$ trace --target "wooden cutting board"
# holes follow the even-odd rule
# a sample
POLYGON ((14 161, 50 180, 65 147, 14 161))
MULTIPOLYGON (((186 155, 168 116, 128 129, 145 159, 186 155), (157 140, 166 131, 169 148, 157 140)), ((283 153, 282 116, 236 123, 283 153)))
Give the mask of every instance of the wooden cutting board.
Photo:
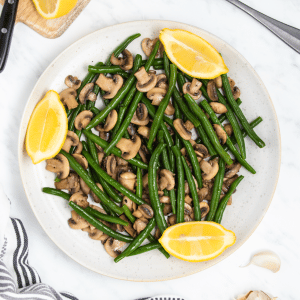
MULTIPOLYGON (((16 19, 16 23, 21 22, 25 24, 43 36, 47 38, 56 38, 62 35, 77 17, 85 7, 91 0, 78 0, 77 4, 73 10, 68 14, 60 18, 49 20, 44 19, 38 14, 32 1, 33 0, 19 0, 18 9, 16 19)), ((0 0, 0 4, 4 4, 5 0, 0 0)))

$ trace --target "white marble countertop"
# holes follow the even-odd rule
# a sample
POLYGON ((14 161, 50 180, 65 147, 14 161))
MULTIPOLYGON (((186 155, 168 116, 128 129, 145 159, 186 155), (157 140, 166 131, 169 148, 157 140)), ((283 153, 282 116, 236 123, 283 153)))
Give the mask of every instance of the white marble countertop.
MULTIPOLYGON (((54 40, 44 38, 22 24, 16 26, 10 54, 5 72, 0 75, 0 88, 1 164, 0 181, 12 203, 11 216, 19 218, 23 221, 29 235, 30 252, 29 260, 41 275, 42 280, 60 291, 69 291, 83 300, 94 299, 130 300, 135 298, 163 294, 174 294, 190 299, 204 299, 209 300, 220 299, 229 300, 244 292, 253 289, 261 289, 283 299, 299 299, 300 289, 299 281, 300 275, 299 239, 300 221, 300 198, 299 194, 300 164, 298 156, 300 145, 300 99, 298 90, 300 79, 300 56, 252 18, 224 0, 193 0, 187 1, 163 0, 142 1, 138 0, 122 1, 93 0, 85 9, 63 36, 54 40), (126 282, 102 276, 84 268, 65 255, 48 237, 42 229, 30 208, 23 189, 19 172, 17 156, 18 131, 24 106, 35 83, 43 71, 56 56, 70 44, 89 33, 109 25, 140 19, 164 19, 182 22, 202 28, 218 36, 233 46, 250 62, 264 82, 274 103, 279 120, 282 138, 282 164, 279 182, 273 201, 264 219, 255 232, 243 246, 231 256, 212 268, 188 277, 167 282, 147 283, 126 282), (275 251, 282 258, 282 266, 280 272, 274 274, 267 270, 253 266, 241 268, 255 252, 267 249, 275 251)), ((243 0, 247 4, 272 17, 296 27, 300 28, 300 3, 296 0, 243 0)))

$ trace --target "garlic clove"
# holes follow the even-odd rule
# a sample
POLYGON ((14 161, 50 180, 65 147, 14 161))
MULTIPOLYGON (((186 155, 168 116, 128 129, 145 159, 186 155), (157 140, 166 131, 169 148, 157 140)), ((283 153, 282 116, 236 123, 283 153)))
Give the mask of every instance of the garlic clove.
POLYGON ((281 262, 281 261, 278 255, 273 252, 269 251, 264 251, 256 254, 252 257, 250 261, 245 267, 249 266, 251 264, 268 269, 273 272, 275 273, 279 271, 280 270, 281 262))
POLYGON ((268 295, 262 291, 250 291, 246 294, 238 297, 237 300, 275 300, 278 298, 272 298, 268 295))

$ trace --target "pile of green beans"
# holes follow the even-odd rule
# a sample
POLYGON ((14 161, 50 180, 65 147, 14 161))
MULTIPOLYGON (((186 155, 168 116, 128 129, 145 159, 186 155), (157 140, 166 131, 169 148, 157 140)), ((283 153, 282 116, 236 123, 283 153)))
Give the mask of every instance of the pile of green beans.
MULTIPOLYGON (((63 178, 59 170, 55 182, 56 188, 46 187, 42 189, 44 193, 60 197, 68 201, 70 206, 84 221, 86 232, 94 227, 102 232, 105 246, 114 239, 127 243, 127 247, 114 259, 116 263, 127 257, 138 255, 157 249, 167 258, 171 257, 162 247, 158 240, 169 226, 187 221, 213 221, 220 224, 230 198, 244 177, 229 172, 232 168, 241 166, 253 174, 257 173, 246 160, 246 150, 245 137, 249 136, 260 149, 266 145, 253 129, 263 121, 260 116, 250 123, 242 111, 242 99, 235 100, 226 74, 221 74, 223 93, 216 87, 217 102, 225 105, 227 111, 219 115, 215 111, 207 89, 209 79, 199 79, 199 90, 203 97, 196 101, 185 89, 186 83, 194 79, 176 68, 164 51, 163 57, 155 58, 160 46, 160 41, 156 42, 149 57, 143 60, 139 53, 134 56, 132 69, 125 71, 124 66, 112 65, 111 56, 119 57, 132 41, 141 36, 137 33, 129 37, 120 44, 103 63, 88 66, 88 72, 77 91, 76 101, 79 101, 79 92, 89 83, 94 82, 93 91, 100 100, 105 93, 96 83, 101 73, 108 77, 118 74, 123 78, 123 85, 112 99, 103 99, 105 106, 99 110, 98 102, 88 100, 85 104, 79 103, 77 107, 67 112, 69 131, 76 133, 81 144, 73 144, 69 151, 60 150, 68 163, 69 175, 63 178), (157 70, 164 72, 167 81, 163 83, 164 93, 159 103, 151 102, 151 93, 141 92, 138 83, 139 76, 134 76, 141 67, 149 74, 157 70), (75 129, 75 121, 79 114, 85 110, 90 111, 89 121, 82 130, 75 129), (228 133, 223 145, 213 127, 225 130, 224 121, 232 126, 232 135, 228 133), (88 190, 103 209, 103 214, 90 204, 88 197, 88 190), (174 114, 168 117, 165 113, 169 103, 174 107, 174 114), (128 150, 123 150, 120 140, 131 145, 128 150), (207 201, 209 208, 201 212, 203 201, 207 201), (148 114, 138 121, 138 113, 145 113, 145 108, 148 114), (132 136, 138 136, 138 147, 133 146, 134 140, 132 136), (58 189, 65 184, 67 192, 58 189), (134 147, 134 155, 126 156, 130 152, 134 147), (215 172, 210 177, 204 172, 215 172), (109 130, 105 131, 110 121, 109 130), (208 189, 207 195, 201 196, 208 189), (149 243, 143 244, 146 239, 149 243)), ((151 88, 162 88, 161 81, 151 88)))

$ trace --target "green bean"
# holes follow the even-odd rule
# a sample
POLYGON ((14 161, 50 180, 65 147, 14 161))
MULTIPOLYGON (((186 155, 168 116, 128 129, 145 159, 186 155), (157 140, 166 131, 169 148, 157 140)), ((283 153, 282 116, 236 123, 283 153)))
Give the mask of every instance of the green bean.
MULTIPOLYGON (((108 196, 112 198, 115 202, 120 203, 122 202, 122 197, 117 194, 114 190, 101 176, 97 176, 100 184, 101 184, 104 190, 108 195, 108 196)), ((99 165, 98 155, 97 153, 97 149, 94 143, 88 137, 87 139, 86 137, 89 150, 88 152, 90 153, 95 162, 99 165)))
POLYGON ((116 263, 120 261, 127 256, 128 256, 140 246, 149 235, 154 228, 155 226, 155 220, 153 219, 151 219, 147 225, 144 230, 142 230, 140 234, 135 238, 123 252, 114 259, 114 263, 115 261, 116 263))
POLYGON ((166 146, 165 144, 161 143, 159 143, 157 147, 155 149, 152 155, 149 163, 148 176, 148 180, 149 194, 152 208, 153 208, 154 213, 158 228, 162 234, 167 227, 166 219, 165 221, 163 210, 159 199, 157 183, 156 179, 157 177, 157 172, 159 160, 159 157, 162 151, 166 146))
POLYGON ((41 190, 45 193, 52 195, 61 197, 65 199, 65 200, 69 200, 71 196, 70 194, 64 192, 53 188, 45 187, 41 190))
POLYGON ((89 153, 84 150, 83 149, 82 154, 87 160, 90 166, 95 170, 98 175, 102 177, 105 181, 127 197, 134 202, 139 205, 147 203, 145 201, 138 197, 132 192, 126 188, 121 184, 108 175, 105 171, 101 169, 99 165, 93 159, 89 153))
POLYGON ((78 163, 74 157, 62 149, 60 152, 62 154, 68 159, 70 166, 82 179, 103 203, 106 205, 113 211, 120 215, 121 214, 123 213, 123 210, 108 198, 92 180, 85 169, 78 163))
POLYGON ((124 211, 125 216, 129 219, 132 224, 134 224, 134 223, 136 219, 132 214, 128 207, 126 206, 128 205, 123 205, 122 208, 124 211))
POLYGON ((136 177, 137 175, 136 188, 136 193, 137 197, 142 198, 143 191, 142 176, 143 178, 142 174, 142 170, 141 168, 137 168, 137 172, 136 177))
POLYGON ((170 78, 170 61, 165 51, 164 50, 163 57, 163 63, 165 71, 165 73, 168 79, 170 78))
POLYGON ((162 65, 156 65, 152 67, 155 69, 153 70, 163 70, 164 68, 164 66, 162 65))
POLYGON ((244 178, 245 177, 241 175, 232 183, 228 191, 219 204, 214 218, 214 222, 219 223, 221 223, 222 218, 227 205, 228 201, 230 198, 230 197, 236 189, 239 184, 244 178))
POLYGON ((158 130, 161 125, 164 113, 169 102, 172 94, 175 87, 177 75, 177 67, 173 64, 170 65, 170 70, 169 87, 167 92, 165 96, 161 102, 160 103, 154 118, 150 131, 149 139, 148 140, 147 147, 152 150, 152 145, 153 143, 158 130))
MULTIPOLYGON (((245 142, 241 132, 241 129, 235 115, 234 114, 231 108, 227 103, 227 102, 219 90, 217 88, 217 93, 219 102, 224 105, 225 105, 227 109, 226 116, 228 120, 232 126, 234 134, 235 138, 236 137, 239 148, 242 158, 246 159, 246 151, 245 142)), ((202 81, 204 84, 206 88, 209 80, 202 80, 202 81)), ((207 100, 210 101, 212 101, 208 98, 207 100)))
POLYGON ((255 132, 251 127, 248 121, 240 108, 236 102, 233 96, 230 85, 228 79, 227 74, 222 74, 224 75, 221 75, 223 87, 226 97, 230 105, 238 119, 250 138, 255 142, 257 146, 261 148, 265 147, 265 144, 255 132))
POLYGON ((57 176, 54 181, 56 182, 60 182, 61 180, 61 178, 60 180, 57 176))
POLYGON ((177 206, 176 223, 180 223, 184 222, 184 214, 185 194, 185 184, 184 169, 183 164, 181 158, 181 153, 178 147, 173 145, 172 150, 176 158, 177 174, 177 206))
POLYGON ((139 69, 141 62, 141 55, 137 54, 135 58, 132 73, 130 76, 126 81, 122 87, 117 93, 116 95, 104 109, 97 115, 91 121, 86 128, 86 130, 89 130, 96 126, 100 123, 107 117, 111 110, 115 109, 124 98, 134 84, 136 80, 134 73, 139 69))
POLYGON ((177 79, 177 81, 179 89, 180 92, 183 93, 183 86, 186 82, 185 78, 182 72, 178 72, 177 79))
POLYGON ((69 201, 69 206, 80 216, 93 226, 109 236, 114 238, 120 241, 123 241, 129 243, 133 241, 133 238, 129 236, 123 235, 113 230, 91 215, 84 209, 77 205, 72 201, 70 203, 69 201))
POLYGON ((129 256, 133 256, 145 253, 153 250, 162 248, 161 244, 157 241, 139 247, 128 255, 129 256))
POLYGON ((122 123, 128 107, 133 98, 136 91, 136 86, 132 86, 132 87, 126 96, 126 97, 122 103, 121 102, 120 107, 118 111, 118 118, 116 123, 113 129, 111 137, 112 138, 115 136, 119 129, 122 123))
POLYGON ((214 181, 212 196, 212 198, 210 202, 210 209, 208 214, 206 218, 206 221, 212 221, 214 218, 217 208, 219 202, 222 189, 223 182, 225 171, 225 163, 223 159, 221 157, 219 160, 219 169, 214 181))
POLYGON ((87 213, 98 219, 106 221, 111 223, 118 224, 125 226, 128 226, 128 222, 127 222, 123 220, 118 217, 108 216, 110 215, 104 214, 90 207, 87 207, 85 210, 87 213))
MULTIPOLYGON (((174 119, 182 119, 182 115, 178 105, 177 102, 176 103, 175 100, 173 105, 175 110, 174 117, 174 119)), ((179 148, 180 150, 182 147, 180 138, 176 133, 175 138, 175 146, 176 144, 179 148)))
MULTIPOLYGON (((161 58, 155 58, 152 63, 152 66, 159 66, 163 65, 163 59, 161 58)), ((142 60, 142 66, 144 66, 147 62, 149 60, 142 60)))
POLYGON ((127 79, 130 75, 130 74, 124 71, 118 66, 101 66, 97 67, 90 65, 88 67, 88 71, 93 73, 102 74, 106 73, 113 74, 118 74, 122 76, 122 77, 127 79))
MULTIPOLYGON (((116 134, 109 144, 104 150, 106 154, 110 154, 111 153, 111 149, 116 145, 123 136, 129 125, 140 101, 141 101, 143 94, 142 92, 138 91, 137 91, 129 107, 126 112, 126 117, 123 122, 116 134)), ((149 58, 147 62, 144 67, 146 71, 147 73, 154 59, 159 47, 159 41, 157 41, 149 58)))
MULTIPOLYGON (((227 118, 225 113, 224 113, 222 114, 218 117, 218 118, 221 123, 223 123, 227 118)), ((239 97, 236 101, 239 106, 243 103, 242 102, 240 98, 239 97)))
MULTIPOLYGON (((231 138, 226 134, 227 138, 226 140, 226 144, 239 163, 244 166, 247 170, 253 174, 257 173, 256 172, 248 163, 247 161, 243 159, 238 151, 235 147, 231 140, 231 138)), ((211 107, 206 100, 203 100, 200 104, 208 114, 213 124, 217 124, 221 126, 223 128, 224 132, 226 132, 224 128, 216 115, 211 107)))
POLYGON ((198 195, 196 185, 194 181, 194 179, 187 163, 184 157, 182 155, 181 158, 185 172, 191 195, 193 200, 194 210, 194 215, 195 221, 201 221, 201 212, 200 208, 198 195))
MULTIPOLYGON (((84 135, 93 141, 95 143, 101 147, 104 148, 108 145, 108 142, 107 142, 91 132, 92 131, 84 130, 83 131, 84 135)), ((148 169, 148 165, 141 161, 135 158, 128 160, 132 165, 139 167, 146 170, 148 169)), ((118 157, 122 158, 122 151, 116 147, 112 149, 111 153, 118 157)))
POLYGON ((129 44, 137 38, 141 36, 141 34, 139 33, 135 34, 130 36, 116 48, 113 52, 108 58, 106 62, 107 67, 112 65, 110 61, 112 55, 113 53, 115 57, 117 57, 126 49, 129 44))
POLYGON ((90 110, 96 115, 100 113, 100 110, 99 109, 95 107, 91 107, 90 110))
MULTIPOLYGON (((163 248, 159 248, 161 249, 158 249, 167 259, 170 258, 170 254, 163 248)), ((152 243, 157 241, 151 233, 147 238, 150 243, 152 243)))
POLYGON ((202 125, 211 141, 214 147, 217 152, 224 160, 229 166, 233 163, 231 158, 229 154, 223 149, 215 132, 211 124, 207 118, 205 114, 197 104, 193 98, 188 94, 185 94, 185 99, 187 100, 188 104, 200 120, 202 124, 202 125))

